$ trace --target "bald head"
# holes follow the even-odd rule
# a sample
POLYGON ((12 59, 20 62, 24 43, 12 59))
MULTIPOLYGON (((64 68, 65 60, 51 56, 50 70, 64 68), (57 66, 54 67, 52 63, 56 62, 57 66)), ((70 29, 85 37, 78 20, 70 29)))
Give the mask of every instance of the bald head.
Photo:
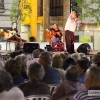
POLYGON ((85 76, 85 80, 84 81, 87 89, 90 87, 100 86, 100 68, 96 66, 97 67, 90 67, 86 72, 85 76))
POLYGON ((66 71, 66 73, 65 76, 66 74, 66 79, 70 81, 77 82, 78 74, 78 72, 75 66, 72 65, 68 67, 66 71))
POLYGON ((93 81, 100 82, 100 68, 98 67, 90 67, 87 71, 88 75, 92 77, 93 79, 93 81))
POLYGON ((73 18, 76 18, 77 16, 75 11, 72 11, 70 15, 72 19, 73 18))

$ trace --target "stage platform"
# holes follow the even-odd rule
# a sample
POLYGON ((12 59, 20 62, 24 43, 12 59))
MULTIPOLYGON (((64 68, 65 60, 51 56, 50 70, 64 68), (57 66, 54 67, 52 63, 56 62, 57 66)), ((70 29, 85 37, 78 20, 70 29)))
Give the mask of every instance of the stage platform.
MULTIPOLYGON (((9 47, 9 43, 7 44, 7 48, 6 48, 6 43, 8 43, 5 41, 4 42, 0 42, 0 45, 1 45, 1 51, 14 51, 15 50, 15 43, 14 42, 10 42, 10 47, 9 47), (7 50, 6 50, 7 49, 7 50)), ((39 43, 39 45, 41 49, 45 49, 46 45, 49 45, 49 42, 28 42, 28 43, 39 43)), ((79 47, 80 44, 82 44, 82 43, 75 42, 74 44, 75 51, 79 47)), ((91 42, 89 44, 93 50, 93 43, 91 42)), ((65 47, 65 43, 64 43, 64 47, 65 47)))

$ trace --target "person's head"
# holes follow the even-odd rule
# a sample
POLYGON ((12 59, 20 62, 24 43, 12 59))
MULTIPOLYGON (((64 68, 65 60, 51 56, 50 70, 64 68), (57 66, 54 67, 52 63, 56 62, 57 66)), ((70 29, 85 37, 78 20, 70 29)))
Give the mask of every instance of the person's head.
POLYGON ((33 51, 33 58, 39 58, 40 52, 40 51, 41 50, 37 49, 33 51))
POLYGON ((54 54, 52 58, 52 67, 58 68, 62 68, 63 66, 63 60, 61 56, 59 55, 61 54, 54 54))
POLYGON ((75 82, 79 81, 78 80, 78 72, 75 66, 72 65, 67 68, 65 73, 66 79, 67 80, 75 82))
POLYGON ((53 27, 54 29, 58 29, 58 25, 56 24, 54 24, 53 27))
POLYGON ((45 73, 44 69, 42 65, 36 62, 35 62, 31 64, 30 65, 27 70, 27 74, 29 78, 30 81, 33 82, 40 82, 43 78, 45 74, 45 73))
POLYGON ((80 55, 77 53, 73 53, 72 55, 71 53, 71 58, 76 62, 78 62, 76 61, 80 59, 80 55))
POLYGON ((75 65, 75 62, 72 58, 68 57, 63 63, 63 69, 65 70, 71 65, 75 65))
POLYGON ((87 89, 91 87, 95 87, 100 86, 100 68, 96 66, 97 67, 91 67, 88 69, 87 70, 85 76, 84 82, 87 89))
POLYGON ((30 36, 32 37, 29 37, 29 42, 36 42, 36 40, 34 36, 30 36))
POLYGON ((78 53, 80 57, 81 60, 82 57, 86 57, 85 53, 78 53))
POLYGON ((72 19, 73 18, 76 18, 77 16, 75 11, 72 11, 70 15, 72 19))
POLYGON ((10 53, 10 57, 14 59, 17 55, 18 55, 20 54, 16 51, 10 53))
POLYGON ((100 62, 100 53, 98 53, 94 55, 93 54, 92 61, 93 64, 98 64, 96 63, 100 62))
POLYGON ((49 52, 45 51, 41 53, 39 59, 39 63, 43 65, 44 66, 50 66, 52 62, 52 54, 49 52))
POLYGON ((9 59, 5 62, 4 67, 4 69, 8 72, 13 76, 20 76, 21 75, 22 67, 21 68, 20 63, 13 59, 9 59))
POLYGON ((25 54, 22 54, 17 56, 14 58, 19 64, 20 62, 20 66, 22 67, 22 72, 25 72, 26 68, 26 66, 27 58, 25 54))
POLYGON ((24 51, 23 50, 19 50, 17 51, 19 55, 22 54, 24 54, 24 51))
POLYGON ((65 52, 66 53, 60 53, 60 55, 63 59, 63 61, 67 58, 69 57, 69 53, 65 52))
POLYGON ((81 73, 85 73, 87 69, 91 66, 90 62, 86 57, 82 57, 81 59, 77 61, 77 63, 76 67, 80 74, 81 73))
POLYGON ((11 75, 7 72, 3 70, 0 70, 0 93, 6 90, 7 91, 9 91, 13 86, 13 81, 11 75))

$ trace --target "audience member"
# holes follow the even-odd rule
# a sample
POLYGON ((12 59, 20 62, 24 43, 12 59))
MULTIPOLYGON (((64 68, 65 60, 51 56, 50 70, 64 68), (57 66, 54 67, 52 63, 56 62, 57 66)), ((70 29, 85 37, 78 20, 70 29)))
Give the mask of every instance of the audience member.
POLYGON ((19 88, 15 87, 13 87, 13 80, 9 73, 3 70, 0 70, 0 100, 25 100, 24 96, 22 92, 19 88))
POLYGON ((38 62, 40 53, 41 53, 39 49, 37 49, 33 51, 33 60, 31 60, 27 61, 27 68, 31 63, 35 62, 38 62))
POLYGON ((55 68, 51 67, 52 60, 52 56, 50 52, 45 52, 47 51, 43 52, 40 54, 39 61, 39 63, 42 64, 45 70, 45 74, 42 80, 44 82, 48 84, 59 84, 60 82, 60 74, 59 73, 55 68))
POLYGON ((70 57, 69 57, 64 61, 63 66, 64 71, 65 70, 71 65, 76 65, 75 61, 70 57))
POLYGON ((92 63, 91 66, 97 66, 97 62, 98 64, 100 61, 100 52, 98 52, 98 53, 93 55, 92 59, 92 63))
POLYGON ((72 66, 69 66, 66 71, 66 80, 58 85, 57 87, 54 91, 52 97, 53 95, 53 100, 58 100, 60 98, 70 94, 71 95, 72 95, 79 91, 80 90, 86 89, 84 84, 83 83, 79 83, 77 79, 78 77, 78 73, 76 67, 72 66))
POLYGON ((77 65, 76 66, 79 73, 78 81, 81 83, 84 83, 84 76, 87 69, 91 66, 90 62, 86 57, 82 57, 81 59, 77 61, 77 65))
POLYGON ((14 58, 17 62, 19 62, 21 67, 22 67, 21 75, 24 79, 28 79, 28 77, 26 73, 26 71, 27 65, 26 67, 27 58, 25 54, 21 54, 19 55, 14 58))
POLYGON ((29 78, 29 81, 25 83, 20 84, 19 87, 23 92, 25 97, 26 96, 27 96, 39 94, 46 94, 50 95, 50 91, 48 85, 47 87, 46 83, 42 82, 41 81, 44 76, 45 72, 43 67, 41 66, 43 65, 38 64, 40 63, 35 62, 31 64, 30 64, 27 70, 27 74, 29 78))
POLYGON ((8 59, 5 63, 4 67, 6 71, 10 73, 13 78, 14 85, 19 85, 19 84, 24 82, 24 78, 22 77, 21 76, 22 68, 20 64, 20 63, 13 59, 8 59))
POLYGON ((52 60, 52 67, 53 67, 57 70, 59 71, 61 79, 61 81, 64 81, 65 79, 65 73, 63 69, 62 70, 63 64, 63 58, 59 55, 61 54, 54 54, 52 60))
POLYGON ((10 53, 10 58, 14 58, 13 59, 18 55, 20 54, 16 51, 10 53))
POLYGON ((73 98, 73 100, 100 100, 100 91, 99 93, 100 89, 100 68, 99 68, 95 66, 96 67, 91 67, 86 71, 85 78, 84 82, 87 89, 88 90, 83 90, 77 93, 73 98), (91 94, 89 96, 89 92, 91 89, 91 93, 90 91, 91 94))
POLYGON ((70 55, 72 59, 73 59, 76 64, 78 59, 79 60, 80 59, 80 55, 78 53, 74 53, 70 55))

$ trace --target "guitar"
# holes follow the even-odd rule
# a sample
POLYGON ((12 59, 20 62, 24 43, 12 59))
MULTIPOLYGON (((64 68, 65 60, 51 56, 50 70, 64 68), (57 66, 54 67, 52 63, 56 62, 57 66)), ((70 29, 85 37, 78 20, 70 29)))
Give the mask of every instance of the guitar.
POLYGON ((60 38, 61 36, 60 31, 62 33, 66 32, 64 30, 60 30, 59 32, 55 32, 54 30, 50 30, 46 29, 46 39, 50 39, 57 34, 58 34, 60 38))
POLYGON ((46 39, 48 39, 52 38, 55 34, 54 30, 48 30, 47 28, 46 33, 46 39))
POLYGON ((5 38, 9 38, 16 34, 16 31, 13 31, 7 30, 7 32, 5 32, 4 36, 5 34, 5 38))

